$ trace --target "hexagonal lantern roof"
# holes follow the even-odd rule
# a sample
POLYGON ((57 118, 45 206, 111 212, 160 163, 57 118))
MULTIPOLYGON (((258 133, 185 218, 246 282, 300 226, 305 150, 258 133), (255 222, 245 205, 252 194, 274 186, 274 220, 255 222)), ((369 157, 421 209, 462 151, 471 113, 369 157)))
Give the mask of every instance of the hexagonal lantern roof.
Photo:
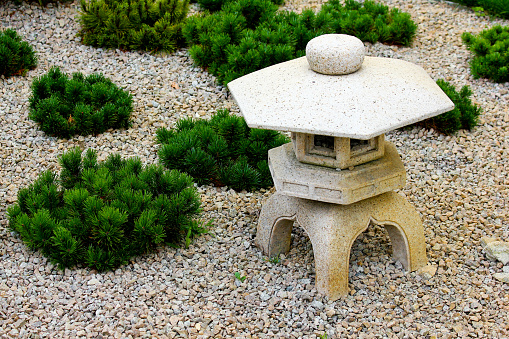
MULTIPOLYGON (((365 57, 362 50, 362 57, 358 57, 356 69, 351 74, 339 75, 322 74, 312 70, 306 56, 271 66, 249 74, 230 82, 228 86, 241 111, 249 127, 361 139, 368 139, 397 128, 435 116, 453 109, 454 105, 448 97, 421 67, 405 61, 395 59, 374 57, 365 57)), ((326 51, 334 50, 334 46, 327 46, 326 51)), ((319 60, 325 60, 325 56, 319 55, 319 60)), ((307 54, 309 59, 310 53, 308 43, 307 54)))

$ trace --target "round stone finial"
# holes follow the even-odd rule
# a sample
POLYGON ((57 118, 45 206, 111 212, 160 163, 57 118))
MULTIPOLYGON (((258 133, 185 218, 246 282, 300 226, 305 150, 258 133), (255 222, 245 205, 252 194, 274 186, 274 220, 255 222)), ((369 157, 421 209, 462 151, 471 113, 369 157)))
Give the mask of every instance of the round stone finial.
POLYGON ((361 40, 353 36, 342 34, 325 34, 312 39, 308 43, 306 47, 306 56, 311 69, 316 72, 329 75, 342 75, 352 73, 358 70, 361 66, 363 62, 365 53, 364 45, 361 40))

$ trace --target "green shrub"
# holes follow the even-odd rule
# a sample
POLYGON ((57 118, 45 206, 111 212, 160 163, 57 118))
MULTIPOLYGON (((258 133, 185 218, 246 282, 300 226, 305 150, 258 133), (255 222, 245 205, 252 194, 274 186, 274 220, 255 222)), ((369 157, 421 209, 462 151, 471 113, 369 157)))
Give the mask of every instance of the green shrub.
POLYGON ((64 138, 68 138, 76 134, 85 135, 102 133, 109 128, 128 128, 130 124, 130 115, 132 111, 132 96, 127 92, 119 88, 101 74, 93 74, 86 77, 80 73, 74 73, 71 78, 66 74, 61 72, 58 67, 52 67, 48 73, 34 80, 32 84, 32 94, 30 98, 30 110, 29 117, 36 122, 45 133, 64 138))
POLYGON ((126 263, 130 257, 150 252, 163 243, 178 244, 189 230, 197 231, 197 221, 191 219, 200 212, 200 200, 191 178, 187 175, 174 170, 168 171, 157 165, 143 166, 138 157, 125 160, 117 154, 111 155, 102 163, 97 163, 95 151, 89 149, 83 156, 80 149, 76 148, 60 156, 60 162, 62 169, 59 176, 51 171, 44 172, 35 182, 19 191, 17 203, 8 208, 9 229, 18 233, 25 244, 31 249, 39 250, 61 269, 81 265, 102 271, 112 269, 126 263))
POLYGON ((496 82, 505 82, 509 81, 509 27, 496 26, 483 31, 479 35, 475 36, 465 31, 462 35, 462 39, 474 56, 470 63, 472 75, 476 78, 488 78, 496 82))
POLYGON ((33 48, 17 34, 17 32, 11 29, 0 31, 0 75, 8 76, 15 75, 23 75, 30 69, 34 69, 37 64, 37 59, 33 48))
POLYGON ((459 92, 456 91, 455 87, 446 81, 441 79, 438 79, 437 83, 453 102, 455 106, 453 110, 423 121, 419 124, 427 128, 432 128, 445 134, 451 134, 460 129, 466 129, 470 130, 478 124, 478 118, 481 112, 481 108, 471 102, 470 97, 473 93, 468 86, 463 86, 459 92))
POLYGON ((374 43, 378 41, 384 43, 407 46, 410 45, 415 36, 417 30, 417 26, 412 20, 410 14, 401 12, 398 8, 389 9, 388 6, 367 0, 362 3, 362 4, 353 0, 346 0, 344 6, 337 0, 331 0, 322 7, 321 11, 332 14, 332 21, 330 24, 332 28, 332 33, 337 33, 353 35, 364 41, 374 43))
MULTIPOLYGON (((199 3, 202 9, 207 10, 213 12, 219 11, 223 6, 234 1, 235 0, 197 0, 197 3, 199 3)), ((285 0, 271 0, 274 4, 279 5, 283 4, 285 0)))
POLYGON ((478 0, 451 0, 453 1, 461 4, 466 6, 473 7, 478 6, 479 3, 478 0))
POLYGON ((269 149, 279 146, 289 141, 285 136, 275 131, 255 129, 250 129, 243 118, 232 115, 226 110, 219 110, 210 121, 187 119, 179 120, 174 131, 162 128, 157 131, 157 141, 163 145, 159 151, 160 162, 169 169, 176 169, 188 173, 199 185, 212 184, 219 186, 227 185, 236 190, 252 190, 273 185, 267 161, 267 153, 269 149))
POLYGON ((224 85, 241 76, 268 66, 293 59, 304 55, 307 42, 317 36, 328 33, 337 33, 354 35, 365 41, 407 45, 411 43, 417 28, 407 13, 402 13, 397 9, 390 9, 386 6, 367 0, 362 4, 348 0, 344 6, 337 0, 332 0, 325 4, 317 14, 308 9, 299 14, 292 12, 278 12, 277 7, 269 0, 236 0, 225 4, 220 11, 211 14, 203 13, 189 18, 183 28, 183 34, 190 48, 189 52, 196 64, 204 68, 217 77, 218 81, 224 85))
POLYGON ((509 18, 509 0, 451 0, 453 1, 469 7, 472 7, 474 10, 479 9, 482 11, 486 11, 490 14, 494 16, 498 16, 506 19, 509 18))
POLYGON ((509 0, 480 0, 479 5, 489 13, 495 16, 496 16, 507 19, 509 18, 509 0))
POLYGON ((86 0, 82 0, 79 20, 81 27, 79 33, 84 44, 98 47, 115 48, 126 50, 141 50, 155 52, 173 52, 184 43, 181 33, 181 26, 188 13, 189 0, 90 0, 87 4, 86 0))

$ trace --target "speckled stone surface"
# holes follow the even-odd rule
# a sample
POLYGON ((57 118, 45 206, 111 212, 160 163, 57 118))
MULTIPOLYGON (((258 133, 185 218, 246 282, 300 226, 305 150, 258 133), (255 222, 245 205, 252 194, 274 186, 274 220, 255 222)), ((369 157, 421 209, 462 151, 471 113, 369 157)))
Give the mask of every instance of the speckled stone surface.
MULTIPOLYGON (((195 237, 188 248, 163 246, 153 253, 135 258, 115 271, 102 273, 81 267, 60 271, 38 251, 31 250, 9 230, 6 209, 15 202, 18 191, 32 183, 46 170, 60 171, 58 157, 65 151, 78 147, 97 149, 100 160, 112 153, 119 153, 125 158, 139 156, 145 164, 157 164, 159 146, 154 137, 159 127, 172 128, 180 118, 208 118, 220 108, 229 108, 236 114, 240 111, 213 76, 196 66, 186 49, 171 55, 100 49, 82 45, 78 36, 80 0, 43 6, 31 1, 0 1, 0 24, 3 28, 13 28, 36 49, 40 66, 24 75, 0 80, 0 202, 0 338, 147 338, 296 338, 311 339, 319 337, 338 338, 509 338, 509 285, 497 280, 509 266, 487 258, 479 242, 484 235, 509 242, 509 85, 473 78, 468 67, 472 56, 459 37, 466 31, 475 34, 497 25, 507 26, 509 21, 489 16, 479 16, 470 9, 443 1, 417 0, 381 0, 376 2, 408 12, 419 27, 413 45, 408 47, 366 43, 366 56, 387 57, 405 60, 422 66, 435 80, 443 77, 458 89, 467 84, 473 91, 472 100, 484 108, 478 127, 448 136, 418 126, 389 132, 385 137, 395 144, 406 167, 407 183, 400 191, 418 210, 423 220, 428 259, 435 270, 427 277, 416 272, 405 273, 401 265, 392 259, 391 240, 383 227, 372 225, 356 239, 350 251, 349 296, 332 303, 314 288, 316 280, 313 248, 303 228, 294 226, 290 251, 277 263, 269 261, 254 245, 260 208, 275 191, 236 192, 228 187, 198 186, 204 212, 200 219, 212 222, 210 233, 195 237), (33 79, 46 73, 53 66, 60 66, 64 72, 101 72, 134 95, 133 127, 126 130, 111 130, 101 134, 63 139, 45 136, 28 117, 30 88, 33 79), (236 271, 247 278, 242 284, 234 275, 236 271)), ((297 11, 312 7, 317 12, 324 0, 287 0, 281 9, 297 11)))
POLYGON ((298 161, 291 143, 269 150, 269 165, 276 189, 280 193, 291 196, 330 203, 341 204, 350 204, 393 190, 404 188, 406 178, 405 169, 394 145, 386 141, 385 148, 385 154, 382 158, 357 166, 351 170, 343 170, 339 171, 335 169, 321 166, 306 164, 298 161))
POLYGON ((292 133, 292 142, 297 160, 304 163, 341 169, 345 169, 381 158, 384 154, 384 133, 370 140, 370 146, 363 151, 356 150, 351 148, 351 139, 338 137, 334 138, 334 150, 333 155, 322 152, 318 153, 314 144, 314 135, 301 133, 292 133))
POLYGON ((394 258, 402 263, 405 268, 412 271, 425 266, 427 262, 423 227, 418 212, 401 196, 393 191, 349 205, 328 204, 305 199, 291 197, 277 192, 264 204, 261 212, 257 230, 256 243, 269 257, 288 252, 290 248, 292 227, 295 222, 303 228, 309 236, 313 247, 316 273, 316 286, 318 291, 327 295, 330 300, 335 300, 348 293, 348 281, 350 250, 355 239, 372 223, 385 226, 391 240, 394 258))
POLYGON ((361 66, 363 62, 365 54, 365 48, 363 42, 356 37, 344 34, 325 34, 312 39, 308 43, 306 47, 306 54, 307 60, 312 70, 319 73, 330 75, 340 75, 352 73, 358 70, 361 66))
POLYGON ((305 56, 254 72, 230 82, 228 86, 241 111, 250 127, 361 139, 368 139, 395 129, 441 114, 454 108, 454 104, 421 67, 405 61, 387 58, 370 57, 366 56, 361 68, 356 72, 346 75, 335 76, 320 74, 311 69, 305 56))

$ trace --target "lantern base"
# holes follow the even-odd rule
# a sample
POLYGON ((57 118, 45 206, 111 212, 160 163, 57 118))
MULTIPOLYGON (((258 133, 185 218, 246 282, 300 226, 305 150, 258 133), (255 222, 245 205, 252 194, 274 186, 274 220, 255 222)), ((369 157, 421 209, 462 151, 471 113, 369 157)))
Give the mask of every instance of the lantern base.
POLYGON ((257 229, 256 245, 261 248, 265 255, 273 256, 288 252, 290 248, 292 227, 294 222, 303 227, 310 239, 313 247, 316 272, 316 286, 318 291, 328 296, 329 300, 335 300, 348 293, 348 280, 350 249, 357 236, 367 229, 370 223, 384 225, 388 232, 392 243, 394 258, 402 263, 405 268, 412 271, 424 266, 427 262, 423 226, 419 215, 412 205, 396 192, 389 192, 349 205, 342 205, 326 203, 287 196, 276 192, 262 207, 257 229))

